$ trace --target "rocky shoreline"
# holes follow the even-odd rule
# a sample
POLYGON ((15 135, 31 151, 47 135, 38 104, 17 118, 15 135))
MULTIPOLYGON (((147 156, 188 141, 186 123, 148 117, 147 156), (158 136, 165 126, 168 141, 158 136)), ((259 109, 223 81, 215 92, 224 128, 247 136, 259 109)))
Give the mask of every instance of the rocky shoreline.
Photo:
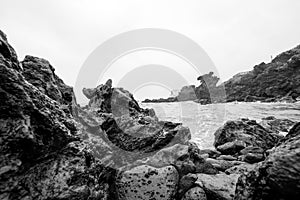
POLYGON ((83 88, 83 93, 89 100, 88 106, 80 107, 77 103, 72 87, 68 86, 55 74, 55 70, 47 60, 27 55, 23 61, 19 62, 15 51, 9 44, 5 34, 0 31, 0 75, 1 79, 0 90, 1 97, 0 116, 1 144, 0 185, 0 199, 65 199, 153 200, 234 199, 297 199, 300 194, 300 123, 268 117, 259 122, 247 119, 227 122, 215 132, 215 149, 199 149, 196 144, 190 142, 191 134, 188 128, 178 123, 160 121, 156 116, 154 110, 141 108, 131 93, 122 88, 113 88, 111 79, 95 88, 83 88), (280 132, 289 132, 285 137, 280 132))
POLYGON ((300 100, 300 45, 292 49, 282 53, 274 58, 270 63, 264 63, 254 66, 253 70, 236 74, 232 78, 225 82, 218 85, 219 79, 213 72, 200 76, 196 79, 200 81, 200 85, 196 87, 193 85, 185 86, 182 88, 177 96, 164 99, 145 99, 142 103, 157 103, 170 102, 191 101, 195 101, 196 103, 205 104, 229 102, 239 101, 240 102, 280 102, 293 103, 300 100))

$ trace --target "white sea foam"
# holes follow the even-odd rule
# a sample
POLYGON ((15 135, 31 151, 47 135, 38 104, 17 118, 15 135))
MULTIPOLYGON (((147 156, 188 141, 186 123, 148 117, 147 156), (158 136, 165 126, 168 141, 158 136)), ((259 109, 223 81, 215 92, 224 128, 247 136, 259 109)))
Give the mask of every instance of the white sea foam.
POLYGON ((228 120, 235 120, 239 118, 247 118, 259 121, 264 117, 273 116, 280 119, 289 119, 295 121, 300 121, 300 104, 298 103, 290 104, 292 103, 261 103, 257 102, 253 103, 246 103, 242 102, 234 103, 223 103, 219 104, 201 105, 190 101, 188 102, 162 103, 143 103, 142 106, 154 108, 159 119, 162 120, 177 122, 181 122, 190 128, 192 135, 192 140, 198 144, 202 148, 211 148, 214 140, 214 132, 228 120))

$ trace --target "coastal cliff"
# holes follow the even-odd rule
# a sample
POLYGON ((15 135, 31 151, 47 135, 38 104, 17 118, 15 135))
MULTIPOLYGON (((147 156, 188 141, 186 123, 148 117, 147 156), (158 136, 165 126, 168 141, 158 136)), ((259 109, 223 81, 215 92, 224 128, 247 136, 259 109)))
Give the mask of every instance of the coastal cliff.
POLYGON ((269 63, 263 63, 256 65, 252 71, 239 74, 224 83, 226 89, 227 101, 232 101, 236 100, 241 101, 254 101, 259 100, 268 102, 281 101, 288 101, 292 102, 296 100, 300 95, 300 45, 290 50, 282 53, 276 57, 269 63))
MULTIPOLYGON (((195 87, 194 93, 197 97, 197 99, 189 98, 178 98, 179 96, 168 100, 160 99, 160 101, 150 100, 144 101, 145 103, 150 102, 172 102, 169 100, 179 101, 194 100, 199 103, 203 104, 238 101, 247 102, 259 101, 268 102, 295 102, 297 98, 300 99, 300 45, 290 50, 282 53, 276 57, 269 63, 264 63, 254 66, 253 70, 236 74, 232 78, 225 82, 218 85, 217 84, 220 79, 211 72, 198 77, 200 84, 199 86, 195 87)), ((181 89, 184 91, 187 86, 186 86, 181 89)), ((190 90, 189 93, 193 93, 190 90)))

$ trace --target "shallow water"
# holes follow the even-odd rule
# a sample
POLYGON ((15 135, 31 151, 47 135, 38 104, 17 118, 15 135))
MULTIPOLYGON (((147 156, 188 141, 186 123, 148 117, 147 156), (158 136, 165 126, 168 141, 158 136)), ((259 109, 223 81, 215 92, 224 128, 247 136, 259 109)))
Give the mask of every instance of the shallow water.
POLYGON ((154 108, 159 119, 176 122, 180 122, 189 127, 192 134, 192 141, 196 142, 200 148, 213 148, 214 132, 228 120, 235 120, 239 118, 247 118, 259 121, 263 118, 269 116, 274 116, 280 119, 288 119, 296 121, 300 121, 300 102, 292 104, 286 103, 230 103, 218 104, 202 105, 192 102, 177 102, 173 103, 142 103, 142 107, 154 108))

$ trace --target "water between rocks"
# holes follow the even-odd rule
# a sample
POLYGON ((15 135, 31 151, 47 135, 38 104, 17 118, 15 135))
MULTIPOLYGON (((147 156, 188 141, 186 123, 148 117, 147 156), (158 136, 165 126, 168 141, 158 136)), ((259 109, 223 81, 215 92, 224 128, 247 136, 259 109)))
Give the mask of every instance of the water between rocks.
POLYGON ((169 121, 182 123, 190 128, 192 135, 192 141, 196 142, 200 148, 212 148, 214 140, 214 132, 228 120, 235 120, 239 118, 247 118, 259 121, 264 117, 273 116, 279 119, 289 119, 295 121, 300 121, 300 102, 294 103, 245 103, 239 102, 218 104, 202 105, 189 101, 186 102, 164 103, 141 103, 142 107, 154 109, 159 119, 169 121))

